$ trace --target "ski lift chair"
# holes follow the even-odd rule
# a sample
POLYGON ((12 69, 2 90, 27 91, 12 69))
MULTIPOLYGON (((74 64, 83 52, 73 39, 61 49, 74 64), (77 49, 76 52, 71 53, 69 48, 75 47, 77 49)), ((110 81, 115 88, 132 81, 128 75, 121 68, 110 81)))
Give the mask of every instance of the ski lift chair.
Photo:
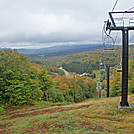
POLYGON ((107 43, 103 43, 103 53, 114 53, 115 52, 114 45, 114 44, 107 43))
POLYGON ((112 78, 111 76, 110 80, 114 80, 113 76, 112 78))
POLYGON ((103 48, 103 53, 114 53, 115 52, 114 48, 103 48))
POLYGON ((101 78, 101 83, 103 80, 103 78, 101 78))
POLYGON ((100 72, 105 72, 105 69, 100 69, 100 72))
POLYGON ((100 65, 100 72, 105 72, 105 64, 101 62, 100 65))
POLYGON ((99 83, 100 79, 100 78, 98 78, 97 80, 99 83))
POLYGON ((114 80, 114 72, 111 68, 111 71, 110 80, 114 80))
POLYGON ((105 87, 104 90, 107 91, 107 87, 105 87))
POLYGON ((122 72, 122 69, 117 69, 117 72, 122 72))
POLYGON ((121 62, 118 67, 117 72, 122 72, 122 67, 121 62))
POLYGON ((107 91, 107 87, 106 87, 100 92, 104 93, 103 92, 107 91))
POLYGON ((115 44, 114 39, 110 36, 108 36, 104 38, 103 41, 103 53, 114 53, 115 52, 114 45, 115 44))

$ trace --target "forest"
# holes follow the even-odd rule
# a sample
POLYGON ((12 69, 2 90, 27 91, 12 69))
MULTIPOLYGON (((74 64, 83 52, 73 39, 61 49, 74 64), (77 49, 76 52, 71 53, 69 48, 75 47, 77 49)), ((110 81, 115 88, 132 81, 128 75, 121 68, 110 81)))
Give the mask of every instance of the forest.
MULTIPOLYGON (((110 71, 110 97, 121 96, 122 88, 122 72, 117 72, 118 66, 115 66, 113 69, 111 66, 110 71)), ((134 60, 129 60, 129 66, 128 81, 128 93, 129 95, 134 93, 134 82, 133 84, 134 80, 134 60)), ((102 90, 104 90, 107 84, 107 76, 108 75, 104 74, 105 77, 102 82, 102 90)), ((104 93, 105 95, 106 97, 106 92, 104 93)))
MULTIPOLYGON (((7 49, 4 49, 0 50, 0 81, 0 105, 15 105, 32 104, 36 102, 37 101, 42 101, 61 102, 66 101, 75 102, 79 102, 85 100, 85 99, 93 97, 93 94, 96 88, 96 82, 94 82, 91 78, 85 77, 76 77, 73 79, 67 79, 64 74, 63 77, 56 72, 55 71, 55 75, 51 75, 52 71, 49 75, 45 68, 48 68, 44 65, 31 64, 30 62, 29 62, 27 57, 19 53, 18 51, 14 50, 7 49)), ((52 67, 50 70, 53 71, 52 67)))
MULTIPOLYGON (((110 80, 110 96, 120 96, 121 94, 121 85, 122 79, 121 81, 122 73, 117 73, 118 65, 122 63, 122 50, 121 46, 117 46, 119 47, 115 47, 115 53, 109 54, 104 54, 101 49, 96 50, 92 51, 88 51, 80 53, 62 57, 58 57, 50 58, 47 60, 41 60, 42 63, 40 64, 44 64, 52 67, 58 67, 62 66, 63 68, 69 72, 74 72, 78 74, 87 73, 89 73, 88 77, 89 76, 93 79, 92 74, 95 70, 99 70, 100 60, 104 62, 106 66, 108 64, 109 64, 111 69, 110 75, 111 75, 110 77, 114 78, 114 80, 110 80)), ((134 77, 134 49, 133 45, 129 45, 129 87, 128 85, 129 90, 129 94, 134 93, 133 79, 134 77)), ((107 80, 106 71, 103 76, 102 87, 102 91, 106 86, 106 78, 107 80)), ((29 60, 36 63, 36 61, 41 61, 38 59, 31 59, 29 60)), ((98 73, 96 77, 100 78, 98 73)))
MULTIPOLYGON (((34 58, 29 58, 29 60, 31 63, 42 64, 51 67, 57 67, 55 68, 63 67, 66 71, 70 72, 74 72, 78 74, 87 73, 91 74, 93 71, 94 70, 99 70, 100 60, 101 60, 106 64, 104 65, 111 64, 109 65, 113 67, 115 66, 122 62, 121 60, 122 56, 121 50, 121 46, 117 46, 119 47, 115 47, 115 53, 109 54, 104 54, 102 50, 103 49, 99 49, 92 51, 88 51, 76 54, 69 55, 67 56, 61 56, 45 59, 38 59, 40 58, 32 59, 34 58)), ((133 59, 133 55, 134 49, 131 45, 130 48, 131 46, 129 54, 130 59, 133 59)))
MULTIPOLYGON (((38 101, 63 102, 80 102, 89 98, 96 97, 95 95, 97 92, 97 79, 99 76, 99 74, 93 72, 96 70, 99 70, 100 59, 107 64, 110 64, 111 70, 110 77, 115 78, 110 80, 110 96, 112 97, 121 95, 121 73, 117 73, 118 64, 121 62, 121 47, 117 47, 115 53, 108 56, 107 54, 103 54, 101 49, 93 51, 89 51, 77 54, 62 57, 52 58, 47 60, 33 59, 27 57, 17 51, 18 50, 4 49, 0 50, 0 91, 0 102, 1 106, 4 105, 17 105, 32 104, 38 101), (61 66, 71 74, 75 77, 72 78, 67 78, 62 70, 58 69, 61 66), (79 77, 81 76, 77 75, 85 72, 90 74, 87 76, 79 77)), ((134 63, 133 46, 129 54, 129 94, 134 93, 134 63)), ((106 86, 106 80, 107 78, 105 73, 102 83, 102 91, 106 86)))

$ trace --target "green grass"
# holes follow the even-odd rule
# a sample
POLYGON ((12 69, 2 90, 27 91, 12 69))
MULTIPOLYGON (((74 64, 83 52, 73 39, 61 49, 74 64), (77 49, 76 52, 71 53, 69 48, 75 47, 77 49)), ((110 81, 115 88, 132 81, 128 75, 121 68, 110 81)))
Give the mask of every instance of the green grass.
MULTIPOLYGON (((110 134, 116 134, 114 133, 121 134, 133 134, 134 132, 134 108, 132 109, 126 110, 122 110, 117 108, 117 103, 121 102, 120 101, 120 97, 112 97, 114 98, 92 99, 88 100, 84 102, 75 104, 59 103, 42 102, 38 103, 33 106, 29 106, 15 107, 6 108, 6 112, 0 114, 0 133, 7 134, 5 133, 16 134, 26 134, 30 133, 35 134, 43 134, 41 133, 49 134, 53 134, 51 133, 58 134, 58 133, 65 134, 110 134)), ((130 95, 132 96, 129 96, 130 103, 133 107, 134 105, 134 95, 130 95)))

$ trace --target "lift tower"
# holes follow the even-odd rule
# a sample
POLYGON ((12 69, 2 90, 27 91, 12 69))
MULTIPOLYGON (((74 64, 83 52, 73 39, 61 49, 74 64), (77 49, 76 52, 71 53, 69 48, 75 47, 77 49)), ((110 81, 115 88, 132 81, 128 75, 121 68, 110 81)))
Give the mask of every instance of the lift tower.
POLYGON ((107 65, 107 97, 109 97, 109 77, 110 65, 107 65))
POLYGON ((128 31, 130 30, 134 30, 134 11, 127 11, 123 12, 109 12, 109 17, 110 15, 111 23, 108 19, 107 24, 106 30, 121 30, 122 32, 122 94, 121 101, 119 107, 131 107, 128 102, 128 31))

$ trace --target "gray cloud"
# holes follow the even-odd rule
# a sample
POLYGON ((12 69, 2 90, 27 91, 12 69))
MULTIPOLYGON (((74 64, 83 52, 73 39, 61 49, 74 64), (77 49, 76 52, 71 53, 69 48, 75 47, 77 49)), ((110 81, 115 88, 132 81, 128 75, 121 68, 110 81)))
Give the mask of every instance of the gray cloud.
MULTIPOLYGON (((93 1, 89 0, 13 0, 15 1, 9 0, 0 0, 0 47, 16 47, 37 46, 46 46, 62 44, 74 44, 97 43, 101 43, 101 32, 104 19, 105 21, 108 17, 108 11, 111 11, 115 1, 111 0, 104 0, 100 1, 96 0, 93 1)), ((133 5, 134 1, 130 0, 119 1, 115 10, 120 10, 129 9, 133 5)))

